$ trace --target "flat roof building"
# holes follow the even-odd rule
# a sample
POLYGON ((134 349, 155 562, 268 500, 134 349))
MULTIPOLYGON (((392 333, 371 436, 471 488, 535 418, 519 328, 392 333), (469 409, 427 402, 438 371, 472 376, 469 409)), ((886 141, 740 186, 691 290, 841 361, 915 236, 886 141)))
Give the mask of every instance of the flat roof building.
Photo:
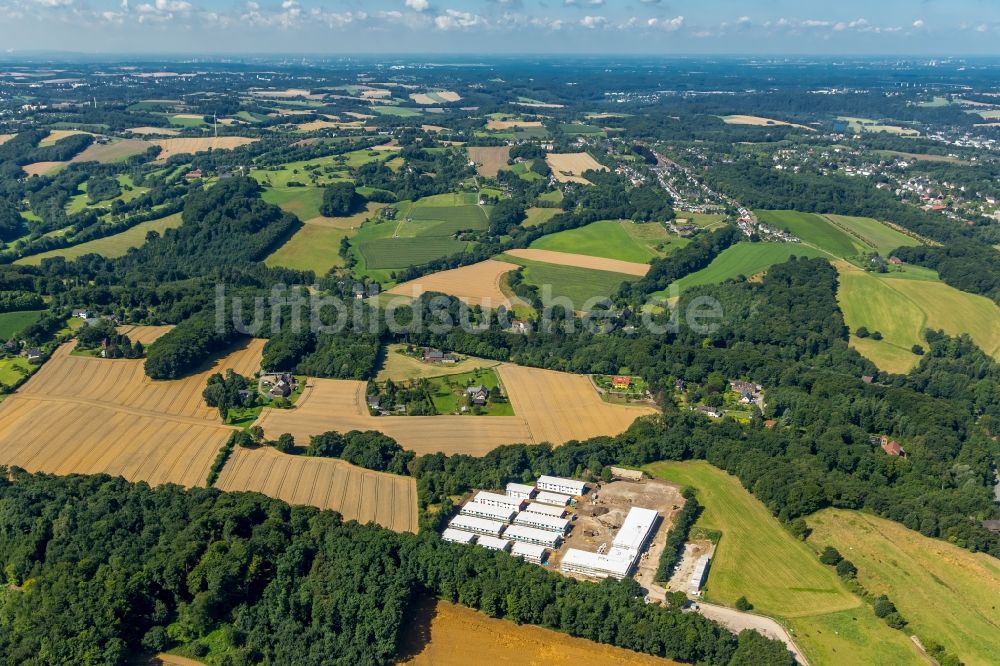
POLYGON ((499 521, 491 520, 464 515, 458 515, 450 520, 449 527, 458 530, 462 530, 480 535, 499 536, 505 524, 499 521))
POLYGON ((564 534, 568 531, 570 522, 565 519, 532 512, 519 512, 513 520, 514 525, 522 525, 564 534))
POLYGON ((468 545, 474 543, 476 535, 470 532, 460 530, 451 528, 446 528, 441 535, 443 540, 448 542, 464 544, 468 545))
POLYGON ((461 508, 460 514, 504 522, 505 523, 510 522, 516 514, 515 510, 509 506, 492 506, 475 502, 470 502, 461 508))
POLYGON ((636 507, 632 507, 629 511, 621 527, 612 542, 612 548, 618 548, 637 553, 643 549, 654 532, 659 519, 658 513, 654 510, 636 507))
POLYGON ((534 500, 535 502, 539 503, 565 507, 569 504, 572 498, 568 495, 555 493, 548 491, 542 491, 537 494, 534 500))
POLYGON ((579 496, 585 494, 586 490, 586 485, 584 482, 566 478, 544 475, 537 480, 536 486, 540 490, 561 493, 573 496, 579 496))
POLYGON ((549 548, 556 548, 562 537, 559 533, 521 525, 512 525, 507 527, 504 533, 504 537, 518 541, 543 546, 549 548))
POLYGON ((515 542, 510 551, 512 555, 520 557, 526 561, 541 565, 547 557, 547 549, 543 546, 522 542, 515 542))
POLYGON ((542 504, 535 502, 531 502, 525 507, 524 512, 535 513, 561 518, 565 515, 566 511, 564 507, 554 505, 542 504))
POLYGON ((607 553, 603 554, 571 548, 563 555, 560 567, 563 572, 598 578, 612 577, 618 579, 622 579, 629 575, 636 558, 629 553, 620 549, 612 549, 607 553))
POLYGON ((476 493, 473 501, 477 503, 492 506, 509 507, 515 511, 519 511, 525 500, 518 498, 510 497, 505 494, 496 493, 485 491, 480 491, 476 493))
POLYGON ((477 539, 477 544, 489 550, 503 551, 505 552, 509 551, 512 542, 507 539, 488 536, 482 536, 477 539))
POLYGON ((506 489, 506 496, 517 499, 530 500, 536 491, 535 487, 530 485, 512 482, 507 484, 506 489))
POLYGON ((694 595, 699 595, 706 578, 711 559, 709 555, 703 555, 697 560, 689 582, 689 594, 694 595))

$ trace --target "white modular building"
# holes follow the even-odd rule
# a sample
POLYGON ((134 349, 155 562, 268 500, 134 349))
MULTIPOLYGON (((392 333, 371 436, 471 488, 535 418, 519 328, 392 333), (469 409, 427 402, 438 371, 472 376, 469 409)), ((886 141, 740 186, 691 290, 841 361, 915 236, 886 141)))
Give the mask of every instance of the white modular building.
POLYGON ((476 503, 489 506, 508 507, 514 511, 519 511, 524 503, 524 500, 512 497, 502 494, 485 491, 479 491, 472 500, 476 503))
POLYGON ((475 502, 471 502, 462 507, 460 514, 504 522, 510 522, 516 513, 510 506, 492 506, 475 502))
POLYGON ((561 506, 542 504, 535 502, 531 502, 524 509, 525 512, 541 514, 558 518, 562 518, 566 512, 565 508, 561 506))
POLYGON ((512 525, 507 527, 504 536, 515 541, 538 545, 549 548, 556 548, 561 540, 562 535, 556 532, 520 525, 512 525))
POLYGON ((646 545, 649 539, 654 533, 659 517, 655 510, 633 507, 628 513, 612 543, 612 548, 617 548, 638 554, 646 545))
POLYGON ((697 560, 689 582, 689 594, 694 595, 699 595, 706 578, 711 558, 707 555, 703 555, 697 560))
POLYGON ((481 535, 495 536, 499 536, 505 524, 499 521, 491 520, 464 515, 457 515, 449 522, 449 527, 457 530, 461 530, 481 535))
POLYGON ((520 557, 526 561, 541 565, 545 560, 547 556, 547 550, 544 546, 522 542, 515 542, 512 547, 511 552, 512 555, 520 557))
POLYGON ((474 543, 476 535, 471 532, 454 529, 449 527, 444 530, 442 534, 442 539, 448 542, 464 544, 468 545, 474 543))
POLYGON ((489 536, 482 536, 477 539, 477 544, 489 550, 503 551, 505 552, 509 550, 511 546, 511 540, 489 536))
POLYGON ((565 494, 572 496, 578 496, 583 495, 586 491, 586 485, 584 482, 566 478, 543 475, 537 481, 536 485, 539 490, 565 494))
POLYGON ((629 575, 636 558, 621 549, 611 549, 608 553, 602 554, 570 548, 564 555, 560 567, 563 572, 572 573, 598 578, 612 577, 618 579, 622 579, 629 575))
POLYGON ((530 485, 512 482, 507 484, 506 489, 506 496, 519 500, 529 500, 532 498, 536 491, 535 487, 530 485))
POLYGON ((537 494, 534 500, 537 503, 546 504, 563 507, 567 506, 572 498, 569 496, 564 494, 560 494, 548 491, 542 491, 537 494))
POLYGON ((513 520, 514 525, 522 525, 539 529, 547 530, 564 534, 568 531, 570 523, 569 520, 532 512, 519 512, 513 520))

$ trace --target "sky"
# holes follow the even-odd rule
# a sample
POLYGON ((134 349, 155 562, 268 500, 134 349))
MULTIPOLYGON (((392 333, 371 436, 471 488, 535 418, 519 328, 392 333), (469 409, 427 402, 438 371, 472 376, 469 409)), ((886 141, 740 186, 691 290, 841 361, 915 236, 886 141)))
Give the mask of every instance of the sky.
POLYGON ((238 54, 267 53, 347 54, 354 53, 534 53, 663 54, 1000 55, 1000 0, 564 0, 0 0, 0 52, 67 51, 91 53, 238 54))

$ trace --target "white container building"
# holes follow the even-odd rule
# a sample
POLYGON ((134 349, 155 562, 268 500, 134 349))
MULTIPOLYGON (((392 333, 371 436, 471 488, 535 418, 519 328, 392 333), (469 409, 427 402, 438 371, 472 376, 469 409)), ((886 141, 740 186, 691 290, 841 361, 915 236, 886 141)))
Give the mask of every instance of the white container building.
POLYGON ((470 532, 451 528, 449 527, 444 530, 442 534, 442 538, 444 541, 469 545, 475 542, 476 535, 470 532))
POLYGON ((566 478, 543 475, 537 481, 536 485, 539 490, 565 494, 572 496, 579 496, 585 494, 586 490, 586 485, 584 482, 566 478))
POLYGON ((449 527, 457 530, 461 530, 481 535, 494 536, 499 536, 505 524, 499 521, 491 520, 464 515, 457 515, 449 522, 449 527))
POLYGON ((689 594, 694 595, 699 595, 706 578, 711 558, 707 555, 703 555, 697 560, 689 582, 689 594))
POLYGON ((549 548, 556 548, 561 540, 562 536, 556 532, 529 527, 521 525, 510 525, 503 534, 506 538, 521 542, 538 545, 549 548))
POLYGON ((489 550, 502 551, 506 552, 510 550, 512 542, 507 539, 488 536, 482 536, 477 539, 477 544, 489 550))
POLYGON ((636 558, 628 553, 620 549, 612 549, 608 553, 602 554, 570 548, 563 556, 560 567, 561 571, 597 578, 605 578, 610 577, 621 579, 629 575, 636 558))
POLYGON ((522 525, 539 529, 547 530, 564 534, 568 531, 570 523, 569 520, 532 512, 519 512, 513 520, 514 525, 522 525))
POLYGON ((612 548, 618 548, 637 554, 644 549, 649 539, 654 533, 659 517, 656 510, 634 507, 631 508, 618 532, 612 542, 612 548))
POLYGON ((538 503, 564 507, 570 503, 571 497, 564 494, 560 494, 548 491, 540 491, 533 500, 538 503))
POLYGON ((511 482, 506 485, 506 495, 509 497, 520 500, 530 500, 534 495, 536 491, 535 487, 527 484, 524 484, 511 482))
POLYGON ((476 503, 489 506, 508 507, 514 511, 519 511, 524 504, 524 500, 497 493, 486 491, 479 491, 472 500, 476 503))
POLYGON ((512 547, 511 552, 512 555, 520 557, 526 561, 537 564, 542 564, 547 557, 547 549, 539 545, 522 542, 515 542, 512 547))
POLYGON ((499 521, 506 523, 511 521, 516 513, 511 507, 492 506, 475 502, 471 502, 462 507, 460 514, 499 521))
POLYGON ((531 502, 524 509, 525 512, 541 514, 558 518, 562 518, 566 513, 565 507, 561 506, 542 504, 535 502, 531 502))

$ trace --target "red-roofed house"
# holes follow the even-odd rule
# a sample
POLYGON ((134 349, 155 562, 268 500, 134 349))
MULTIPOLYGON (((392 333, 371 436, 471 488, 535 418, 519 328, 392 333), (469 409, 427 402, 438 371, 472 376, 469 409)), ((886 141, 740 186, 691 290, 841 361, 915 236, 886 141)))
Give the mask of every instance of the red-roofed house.
POLYGON ((630 388, 632 383, 632 378, 627 376, 614 376, 612 380, 612 384, 615 389, 622 390, 626 390, 630 388))
POLYGON ((906 453, 896 441, 889 439, 887 435, 882 435, 880 439, 881 447, 886 454, 897 457, 905 457, 906 453))

